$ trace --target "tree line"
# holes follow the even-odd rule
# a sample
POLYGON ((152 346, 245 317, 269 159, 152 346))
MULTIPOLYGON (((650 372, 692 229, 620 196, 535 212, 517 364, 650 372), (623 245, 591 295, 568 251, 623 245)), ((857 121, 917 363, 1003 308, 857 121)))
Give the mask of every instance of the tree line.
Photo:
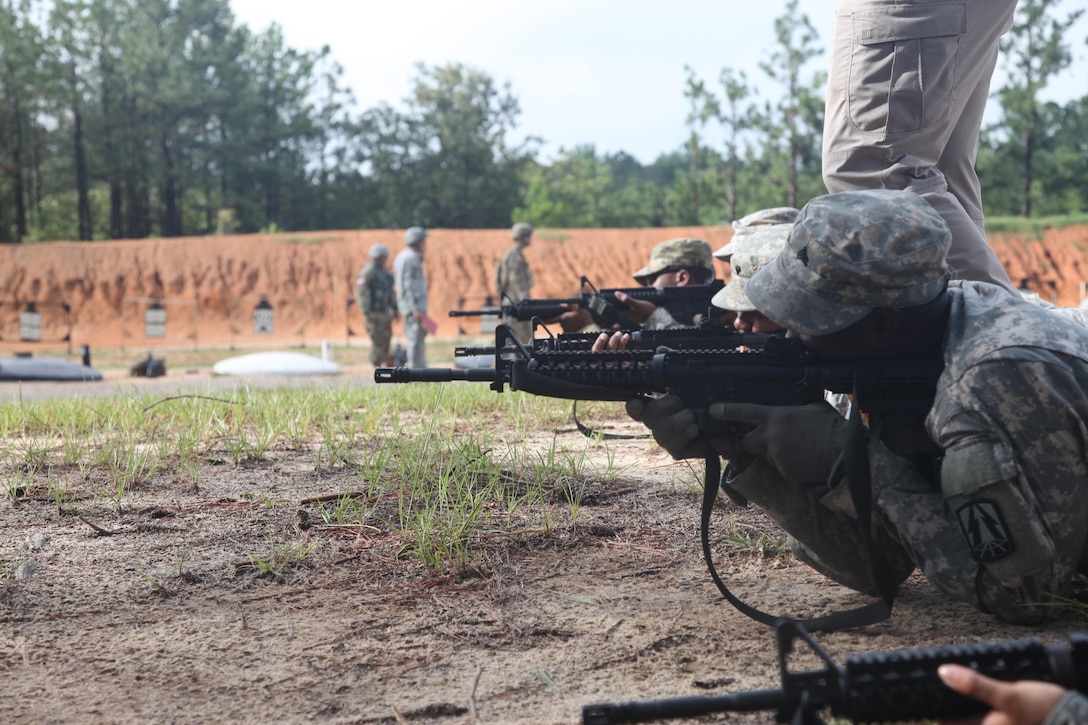
MULTIPOLYGON (((359 111, 329 48, 304 52, 288 47, 277 25, 257 34, 235 21, 227 0, 0 0, 0 242, 161 237, 259 231, 406 227, 497 228, 518 220, 548 227, 635 227, 715 224, 767 206, 798 206, 824 191, 819 172, 825 72, 814 61, 823 51, 819 34, 794 0, 787 0, 755 81, 728 66, 710 83, 688 68, 684 92, 688 137, 647 165, 624 153, 600 154, 590 145, 561 150, 553 160, 540 160, 540 139, 511 140, 519 125, 520 105, 512 87, 462 63, 418 68, 410 93, 400 109, 387 104, 359 111), (705 141, 711 128, 721 132, 723 144, 705 141)), ((1082 212, 1088 207, 1088 95, 1065 104, 1041 101, 1041 91, 1072 61, 1067 33, 1082 11, 1059 15, 1060 0, 1021 0, 1014 25, 1002 44, 1008 80, 998 91, 1001 119, 982 133, 978 163, 988 214, 1035 216, 1082 212)))

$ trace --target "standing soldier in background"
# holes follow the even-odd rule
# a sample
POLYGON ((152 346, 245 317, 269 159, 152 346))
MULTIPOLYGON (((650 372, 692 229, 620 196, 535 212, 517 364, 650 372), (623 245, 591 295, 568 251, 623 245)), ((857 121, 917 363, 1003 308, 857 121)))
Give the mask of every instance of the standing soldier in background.
POLYGON ((371 340, 370 360, 373 366, 391 365, 390 348, 392 333, 392 321, 397 315, 397 305, 395 296, 393 275, 387 268, 389 253, 388 247, 381 243, 375 243, 369 251, 369 263, 360 270, 355 283, 356 302, 365 319, 367 332, 371 340))
POLYGON ((423 322, 427 317, 427 285, 423 268, 423 258, 425 251, 427 232, 421 227, 410 227, 405 234, 405 243, 408 247, 399 253, 394 261, 394 278, 398 312, 404 320, 404 330, 407 346, 407 368, 427 368, 424 340, 427 332, 423 322))
MULTIPOLYGON (((498 295, 498 305, 512 304, 528 298, 533 284, 533 277, 527 261, 524 256, 524 250, 531 242, 533 227, 526 223, 516 223, 511 230, 513 244, 504 254, 495 268, 495 284, 498 295)), ((526 342, 532 338, 531 321, 519 321, 503 317, 503 322, 511 328, 518 340, 526 342)))

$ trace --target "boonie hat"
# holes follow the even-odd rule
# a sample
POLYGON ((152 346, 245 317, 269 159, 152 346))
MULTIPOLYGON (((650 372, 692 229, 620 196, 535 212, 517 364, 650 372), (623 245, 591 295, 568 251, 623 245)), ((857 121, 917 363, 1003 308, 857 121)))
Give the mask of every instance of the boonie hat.
POLYGON ((427 231, 423 228, 418 226, 414 226, 407 229, 405 234, 404 241, 407 246, 414 246, 425 240, 427 236, 427 231))
POLYGON ((691 238, 677 238, 660 243, 653 248, 649 262, 646 266, 633 273, 633 277, 643 286, 649 285, 653 277, 667 268, 673 267, 703 268, 714 272, 714 265, 709 244, 702 240, 691 238))
POLYGON ((532 226, 526 223, 516 223, 511 229, 511 236, 513 240, 519 240, 529 236, 533 233, 534 230, 532 226))
POLYGON ((731 277, 729 283, 714 295, 711 302, 715 307, 740 312, 751 311, 757 309, 748 297, 745 290, 749 279, 758 271, 772 262, 785 247, 793 224, 783 223, 769 226, 761 226, 744 238, 730 258, 731 277))
POLYGON ((787 245, 772 263, 762 268, 747 282, 746 293, 761 313, 791 331, 811 335, 826 335, 848 327, 879 307, 900 308, 913 307, 932 301, 946 288, 949 276, 945 259, 952 236, 946 223, 926 201, 912 192, 893 190, 869 190, 845 192, 818 197, 806 204, 791 231, 787 245))
POLYGON ((369 251, 369 257, 372 259, 387 258, 389 255, 389 248, 381 242, 373 244, 369 251))
POLYGON ((773 207, 754 212, 732 222, 733 234, 729 242, 715 252, 713 256, 720 259, 728 259, 735 251, 738 245, 742 244, 747 237, 757 232, 764 227, 795 223, 794 222, 801 211, 793 207, 773 207))

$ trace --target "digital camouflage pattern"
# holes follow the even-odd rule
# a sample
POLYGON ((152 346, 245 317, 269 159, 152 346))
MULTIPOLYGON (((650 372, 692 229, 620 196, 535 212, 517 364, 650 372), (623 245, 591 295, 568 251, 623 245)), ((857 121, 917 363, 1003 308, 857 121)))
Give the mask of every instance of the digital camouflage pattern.
POLYGON ((1044 725, 1079 725, 1088 722, 1088 697, 1076 690, 1070 690, 1059 702, 1044 721, 1044 725))
POLYGON ((775 207, 757 211, 732 222, 733 234, 729 242, 713 253, 714 257, 724 260, 728 260, 737 248, 741 245, 752 235, 757 233, 766 226, 791 225, 796 221, 800 211, 793 207, 775 207))
MULTIPOLYGON (((1045 603, 1066 593, 1084 555, 1088 500, 1088 330, 1060 313, 1012 297, 1001 288, 983 283, 953 282, 948 290, 952 304, 944 349, 945 369, 939 379, 935 404, 926 420, 926 432, 944 456, 933 475, 874 440, 870 443, 873 490, 872 537, 900 582, 917 566, 932 584, 950 597, 1012 622, 1035 622, 1056 611, 1045 603)), ((790 536, 792 549, 799 558, 831 578, 859 591, 876 593, 866 541, 853 508, 846 483, 787 481, 761 460, 727 482, 735 493, 762 507, 790 536)))
MULTIPOLYGON (((534 281, 530 268, 520 245, 515 244, 505 252, 495 269, 495 285, 500 305, 514 303, 529 298, 534 281)), ((504 322, 512 328, 516 337, 525 343, 531 336, 531 321, 519 321, 505 317, 504 322)))
POLYGON ((365 320, 366 328, 371 341, 370 361, 375 367, 388 363, 392 336, 392 321, 397 310, 394 286, 394 276, 388 269, 370 262, 361 269, 356 280, 356 302, 365 320))
POLYGON ((759 226, 758 230, 748 235, 736 247, 729 260, 731 275, 729 283, 713 296, 711 303, 718 308, 740 312, 756 310, 756 307, 747 296, 746 289, 748 281, 756 272, 772 262, 786 245, 792 226, 791 224, 759 226))
POLYGON ((417 315, 426 315, 428 308, 428 292, 426 278, 424 272, 422 255, 412 247, 408 247, 399 253, 394 261, 394 280, 398 311, 403 319, 409 367, 427 367, 426 360, 424 339, 427 333, 417 315))
POLYGON ((829 334, 848 327, 877 307, 912 307, 931 301, 945 288, 949 275, 944 261, 951 238, 947 225, 928 203, 912 192, 889 190, 868 190, 820 196, 806 204, 794 225, 787 246, 775 261, 755 274, 746 285, 748 297, 764 315, 792 331, 813 335, 829 334))
POLYGON ((516 241, 531 237, 534 229, 531 225, 523 222, 521 222, 513 225, 511 229, 511 238, 516 241))
POLYGON ((655 275, 671 267, 700 268, 715 271, 710 245, 704 241, 692 238, 677 238, 660 243, 654 247, 647 265, 633 273, 633 278, 643 286, 649 285, 655 275))

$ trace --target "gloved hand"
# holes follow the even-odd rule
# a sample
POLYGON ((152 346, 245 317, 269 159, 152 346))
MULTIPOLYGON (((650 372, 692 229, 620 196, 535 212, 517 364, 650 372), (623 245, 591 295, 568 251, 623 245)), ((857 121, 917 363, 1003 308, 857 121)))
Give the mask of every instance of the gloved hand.
POLYGON ((826 402, 822 401, 802 406, 768 406, 749 404, 713 404, 710 409, 710 416, 725 421, 743 422, 756 426, 742 438, 743 452, 762 457, 779 471, 784 478, 796 482, 822 482, 828 479, 845 446, 848 421, 826 402))
POLYGON ((705 458, 710 449, 726 457, 732 457, 741 447, 740 438, 727 436, 705 436, 700 434, 693 411, 685 406, 683 400, 675 395, 667 395, 650 401, 639 398, 628 400, 626 407, 629 416, 647 426, 651 431, 655 440, 675 459, 696 458, 705 458))

